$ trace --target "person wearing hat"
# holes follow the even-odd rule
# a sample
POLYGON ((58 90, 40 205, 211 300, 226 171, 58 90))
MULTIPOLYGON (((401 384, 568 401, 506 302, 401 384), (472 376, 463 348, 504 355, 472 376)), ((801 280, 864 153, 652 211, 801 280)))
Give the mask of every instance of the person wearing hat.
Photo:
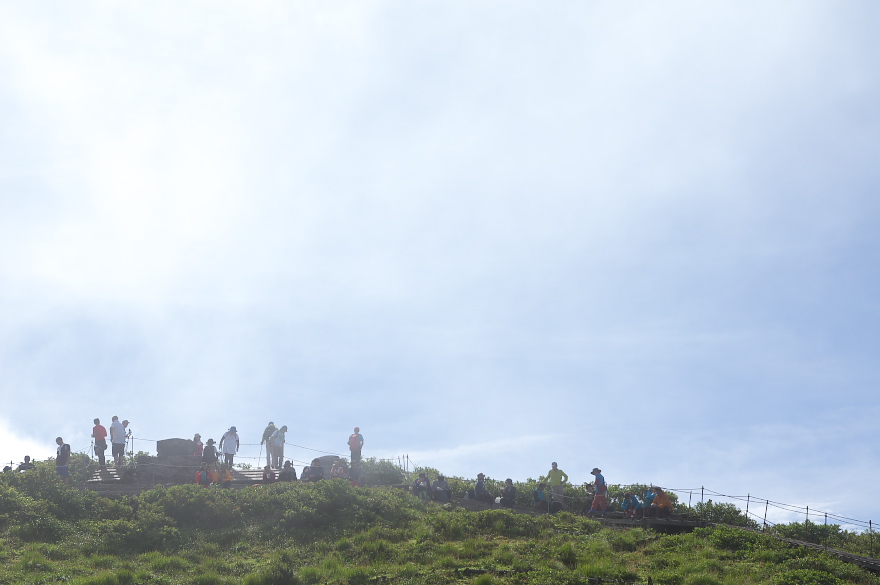
POLYGON ((513 507, 516 503, 516 488, 513 484, 513 480, 510 478, 506 478, 505 485, 502 490, 500 504, 505 507, 513 507))
POLYGON ((227 432, 222 436, 219 444, 220 450, 224 456, 224 464, 231 468, 233 464, 234 457, 240 446, 239 438, 235 426, 231 426, 227 432))
POLYGON ((218 454, 217 450, 215 446, 215 441, 211 438, 209 438, 204 447, 202 456, 202 460, 210 471, 215 472, 217 468, 218 454))
POLYGON ((361 460, 361 452, 364 441, 363 437, 360 433, 359 427, 354 427, 354 432, 349 436, 348 443, 351 454, 351 462, 353 463, 361 460))
POLYGON ((270 421, 263 433, 261 443, 266 445, 266 464, 272 466, 274 462, 271 441, 269 440, 277 429, 274 422, 270 421))
POLYGON ((593 502, 588 515, 592 516, 595 513, 601 512, 603 519, 606 515, 607 507, 607 487, 604 476, 601 474, 601 470, 597 468, 594 468, 590 473, 595 476, 595 493, 593 502))
POLYGON ((563 509, 564 507, 564 487, 569 478, 565 472, 558 468, 558 464, 554 461, 551 465, 551 469, 545 477, 540 479, 543 481, 547 481, 551 487, 552 499, 554 503, 558 502, 563 509))
POLYGON ((490 503, 494 503, 495 499, 488 490, 485 483, 485 475, 482 473, 478 473, 477 480, 474 491, 475 499, 479 501, 490 503))
POLYGON ((282 471, 278 475, 278 482, 296 482, 297 478, 295 470, 292 465, 292 461, 285 461, 282 471))

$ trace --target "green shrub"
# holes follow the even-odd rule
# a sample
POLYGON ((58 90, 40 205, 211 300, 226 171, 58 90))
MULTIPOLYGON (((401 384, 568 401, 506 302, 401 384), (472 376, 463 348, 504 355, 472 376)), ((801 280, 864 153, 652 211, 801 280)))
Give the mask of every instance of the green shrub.
POLYGON ((796 569, 783 572, 775 575, 771 581, 771 585, 838 585, 839 581, 836 577, 828 573, 821 571, 809 569, 796 569))
POLYGON ((275 565, 269 569, 248 577, 243 581, 244 585, 301 585, 302 582, 293 570, 288 567, 280 565, 275 565))
POLYGON ((743 551, 759 547, 766 547, 771 548, 778 545, 778 541, 762 534, 748 531, 733 527, 719 526, 711 529, 709 540, 715 547, 731 551, 743 551))
POLYGON ((559 547, 556 552, 557 558, 565 565, 569 568, 576 568, 578 561, 578 554, 576 550, 570 542, 567 542, 559 547))

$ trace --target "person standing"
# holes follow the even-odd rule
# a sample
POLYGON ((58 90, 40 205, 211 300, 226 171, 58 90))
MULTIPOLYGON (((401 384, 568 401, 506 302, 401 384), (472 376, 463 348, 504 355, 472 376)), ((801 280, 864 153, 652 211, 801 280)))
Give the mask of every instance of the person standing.
POLYGON ((109 432, 111 440, 111 451, 114 461, 114 465, 119 466, 124 465, 124 455, 126 438, 125 435, 125 428, 119 420, 118 416, 113 415, 109 432))
POLYGON ((590 473, 595 476, 595 492, 593 502, 587 515, 591 516, 595 513, 601 512, 603 519, 606 515, 607 507, 607 486, 604 477, 599 468, 594 468, 590 473))
POLYGON ((354 432, 349 436, 348 443, 351 454, 351 463, 359 462, 361 459, 361 451, 364 443, 364 439, 360 432, 359 427, 354 427, 354 432))
POLYGON ((56 437, 56 444, 58 445, 56 453, 56 472, 62 479, 66 485, 70 485, 69 468, 69 464, 71 452, 70 445, 65 443, 61 437, 56 437))
POLYGON ((552 462, 552 467, 545 478, 551 488, 552 499, 554 503, 557 502, 564 508, 564 489, 565 485, 568 481, 568 476, 565 472, 558 468, 557 462, 552 462))
POLYGON ((274 461, 272 451, 272 445, 270 439, 275 431, 277 430, 274 422, 270 421, 263 433, 261 443, 266 445, 266 464, 272 466, 274 461))
POLYGON ((270 463, 270 467, 277 469, 281 469, 284 461, 284 448, 286 436, 286 433, 288 429, 286 425, 283 426, 275 430, 267 442, 267 445, 271 445, 273 459, 270 463))
POLYGON ((193 456, 201 458, 203 453, 204 448, 204 444, 201 440, 201 436, 199 433, 195 433, 193 441, 194 445, 194 451, 193 456))
POLYGON ((220 449, 224 456, 224 464, 231 468, 233 464, 234 457, 240 446, 239 438, 235 426, 231 426, 227 432, 222 436, 219 445, 220 449))
POLYGON ((207 468, 211 471, 215 471, 217 468, 218 455, 215 445, 214 447, 215 441, 211 438, 209 438, 206 443, 203 450, 202 459, 207 468))
POLYGON ((100 419, 95 417, 92 435, 94 439, 94 450, 99 462, 100 469, 103 470, 106 468, 105 452, 107 448, 106 438, 108 433, 105 427, 100 424, 100 419))

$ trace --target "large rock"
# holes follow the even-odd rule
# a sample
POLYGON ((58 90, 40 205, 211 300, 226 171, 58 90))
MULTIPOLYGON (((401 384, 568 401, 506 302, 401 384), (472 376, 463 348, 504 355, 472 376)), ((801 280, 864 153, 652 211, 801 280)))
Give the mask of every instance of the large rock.
POLYGON ((164 459, 172 457, 188 456, 192 456, 195 450, 195 446, 193 440, 176 438, 157 441, 157 454, 160 459, 164 459))

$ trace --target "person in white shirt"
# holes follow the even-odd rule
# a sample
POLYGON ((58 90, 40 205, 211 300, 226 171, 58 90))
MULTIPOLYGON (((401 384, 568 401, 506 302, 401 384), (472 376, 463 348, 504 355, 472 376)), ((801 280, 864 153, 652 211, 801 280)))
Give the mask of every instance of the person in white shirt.
POLYGON ((272 445, 272 468, 281 469, 284 461, 284 448, 286 433, 288 429, 285 424, 274 432, 267 443, 272 445))
POLYGON ((233 460, 235 455, 239 449, 240 444, 237 432, 236 427, 232 426, 222 437, 219 444, 220 450, 224 456, 224 462, 227 467, 231 469, 233 464, 233 460))
POLYGON ((125 436, 126 432, 124 427, 118 416, 113 416, 109 431, 111 440, 112 455, 115 465, 119 466, 124 464, 124 454, 126 438, 125 436))

